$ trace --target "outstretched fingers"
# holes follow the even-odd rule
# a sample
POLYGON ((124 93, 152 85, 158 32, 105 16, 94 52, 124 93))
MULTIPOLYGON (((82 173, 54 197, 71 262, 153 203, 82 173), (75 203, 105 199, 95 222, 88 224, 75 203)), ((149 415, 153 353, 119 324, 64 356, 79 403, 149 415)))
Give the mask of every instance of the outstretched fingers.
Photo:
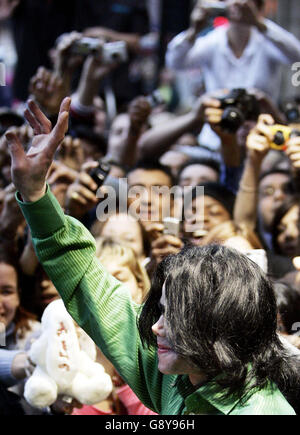
POLYGON ((57 122, 50 135, 49 146, 49 151, 53 156, 56 151, 58 147, 63 140, 68 129, 69 114, 71 102, 71 99, 68 97, 63 100, 61 105, 59 114, 57 122))
POLYGON ((16 133, 14 130, 10 130, 6 132, 5 137, 7 141, 8 145, 9 152, 12 160, 12 166, 18 166, 23 162, 26 160, 26 155, 21 142, 16 133))
POLYGON ((48 134, 51 132, 51 128, 52 126, 50 121, 49 120, 40 109, 36 103, 32 100, 28 100, 28 106, 24 113, 24 115, 26 119, 32 128, 33 128, 35 135, 44 134, 48 134))

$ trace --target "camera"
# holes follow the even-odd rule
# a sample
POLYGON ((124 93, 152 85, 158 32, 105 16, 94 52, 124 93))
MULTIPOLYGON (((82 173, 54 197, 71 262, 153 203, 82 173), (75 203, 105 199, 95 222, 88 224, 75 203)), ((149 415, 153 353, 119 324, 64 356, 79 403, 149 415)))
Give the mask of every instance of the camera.
POLYGON ((225 3, 221 1, 214 1, 210 2, 208 1, 204 1, 202 4, 203 7, 207 10, 209 15, 213 18, 220 17, 227 17, 227 8, 225 3))
POLYGON ((102 55, 102 60, 104 64, 109 65, 117 62, 119 63, 128 61, 128 55, 126 42, 122 41, 110 42, 103 44, 98 39, 94 38, 83 37, 72 45, 71 51, 73 55, 87 56, 91 54, 96 54, 102 55))
POLYGON ((287 141, 291 138, 300 136, 300 130, 295 129, 291 129, 290 127, 283 125, 276 124, 274 125, 269 127, 273 135, 273 139, 271 143, 270 144, 270 148, 276 150, 283 151, 286 149, 286 145, 287 141))
POLYGON ((72 46, 71 50, 72 54, 83 56, 87 56, 94 53, 95 54, 101 51, 102 46, 101 42, 97 39, 93 38, 84 37, 79 40, 75 42, 72 46))
POLYGON ((236 133, 237 131, 242 125, 246 120, 257 120, 260 112, 259 108, 259 104, 255 96, 247 93, 246 89, 232 89, 226 96, 218 98, 221 104, 221 109, 224 109, 223 113, 222 118, 220 125, 222 129, 228 132, 232 133, 236 133))
POLYGON ((89 173, 90 177, 94 180, 98 187, 98 188, 102 186, 105 180, 109 174, 111 167, 109 163, 102 161, 100 158, 98 167, 92 169, 89 173))
POLYGON ((123 41, 116 41, 118 42, 113 42, 105 43, 103 47, 102 54, 102 59, 104 64, 108 65, 116 63, 123 63, 127 61, 128 59, 127 44, 123 41))

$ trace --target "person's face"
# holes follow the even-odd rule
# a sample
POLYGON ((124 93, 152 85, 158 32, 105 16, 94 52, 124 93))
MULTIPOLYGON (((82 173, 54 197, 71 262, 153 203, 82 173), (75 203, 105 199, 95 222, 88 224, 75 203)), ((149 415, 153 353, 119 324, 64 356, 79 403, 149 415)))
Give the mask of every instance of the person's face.
POLYGON ((133 301, 140 304, 142 301, 142 297, 143 293, 141 288, 138 283, 136 278, 129 266, 121 262, 116 258, 115 258, 104 264, 109 273, 126 286, 130 290, 133 301))
POLYGON ((277 237, 277 243, 280 249, 281 254, 286 256, 292 258, 299 255, 299 232, 298 225, 299 213, 299 209, 298 205, 294 205, 285 215, 281 220, 279 224, 278 229, 279 233, 277 237))
POLYGON ((129 199, 129 204, 134 203, 134 207, 136 211, 140 216, 142 222, 162 222, 163 217, 170 216, 169 203, 172 205, 172 199, 169 194, 168 189, 166 189, 165 193, 160 194, 151 187, 164 187, 171 188, 171 180, 168 174, 160 170, 152 170, 136 169, 129 174, 128 179, 128 183, 132 197, 134 198, 129 199))
POLYGON ((116 117, 111 126, 108 139, 108 147, 109 151, 117 150, 121 147, 122 147, 128 136, 130 125, 130 119, 128 114, 121 114, 116 117))
POLYGON ((0 263, 0 322, 4 324, 7 328, 14 319, 16 311, 20 304, 20 301, 18 293, 18 288, 17 275, 16 271, 13 266, 2 263, 0 263))
POLYGON ((208 166, 200 164, 193 164, 188 166, 181 172, 179 180, 179 184, 181 187, 188 186, 193 186, 191 187, 199 186, 203 183, 208 182, 218 182, 218 173, 212 168, 208 166))
POLYGON ((129 216, 125 214, 120 214, 118 215, 113 215, 105 224, 101 233, 101 237, 111 237, 125 244, 131 248, 134 252, 138 258, 143 258, 144 254, 143 240, 142 231, 139 223, 129 216))
POLYGON ((259 185, 259 199, 258 206, 259 216, 265 230, 270 230, 274 217, 275 213, 285 200, 292 196, 290 178, 287 174, 274 173, 266 176, 262 179, 259 185))
POLYGON ((163 285, 161 298, 160 299, 160 303, 161 315, 157 322, 152 326, 152 330, 156 337, 157 341, 158 367, 159 371, 164 374, 187 374, 193 377, 194 381, 193 383, 197 383, 199 376, 199 380, 203 380, 203 375, 199 369, 188 359, 180 355, 172 350, 172 346, 168 341, 166 333, 166 327, 167 327, 164 315, 167 303, 165 295, 165 286, 163 285))
POLYGON ((193 225, 195 229, 193 233, 186 231, 186 235, 190 240, 190 242, 196 245, 201 245, 202 239, 204 235, 205 235, 216 226, 231 219, 230 214, 220 202, 213 198, 205 195, 204 198, 204 203, 203 216, 198 215, 196 207, 196 199, 192 202, 192 206, 187 209, 185 219, 185 230, 187 227, 187 225, 193 225), (202 237, 195 236, 195 232, 197 231, 197 226, 199 226, 199 230, 203 231, 202 237))

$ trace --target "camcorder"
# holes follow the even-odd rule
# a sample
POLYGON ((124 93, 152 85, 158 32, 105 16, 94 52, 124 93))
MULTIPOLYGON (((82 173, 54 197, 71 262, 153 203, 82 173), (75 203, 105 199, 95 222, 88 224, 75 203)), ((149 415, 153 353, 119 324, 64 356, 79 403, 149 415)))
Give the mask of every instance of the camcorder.
MULTIPOLYGON (((110 65, 116 63, 125 63, 128 59, 128 53, 127 46, 126 42, 122 41, 110 42, 103 44, 100 40, 95 38, 84 37, 74 42, 70 50, 72 54, 76 55, 85 56, 85 57, 91 54, 98 55, 96 54, 101 53, 103 63, 106 65, 110 65)), ((57 39, 56 45, 58 45, 61 39, 65 35, 63 35, 57 39)))
POLYGON ((98 167, 94 168, 89 171, 90 176, 97 185, 97 188, 101 187, 104 183, 106 179, 109 174, 111 167, 109 163, 105 162, 101 159, 100 158, 99 162, 98 167))
POLYGON ((223 111, 222 119, 220 123, 221 128, 225 131, 232 133, 236 133, 238 129, 239 129, 246 120, 252 120, 256 121, 258 117, 260 112, 259 103, 255 96, 250 94, 244 89, 232 89, 227 95, 218 98, 221 104, 221 108, 223 111))
POLYGON ((278 124, 276 124, 272 126, 269 126, 270 131, 273 133, 273 138, 271 143, 270 141, 270 148, 276 150, 281 151, 285 151, 287 145, 286 145, 289 139, 300 136, 300 130, 296 129, 293 129, 287 126, 278 124))

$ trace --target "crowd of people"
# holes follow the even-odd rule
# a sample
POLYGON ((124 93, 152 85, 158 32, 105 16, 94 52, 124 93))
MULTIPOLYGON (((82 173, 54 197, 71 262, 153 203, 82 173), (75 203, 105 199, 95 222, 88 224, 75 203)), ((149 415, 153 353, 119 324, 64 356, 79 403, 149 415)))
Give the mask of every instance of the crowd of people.
POLYGON ((7 85, 0 90, 0 415, 44 414, 107 415, 203 414, 287 414, 300 413, 300 103, 296 92, 287 102, 280 93, 282 64, 290 66, 300 60, 300 42, 295 36, 264 16, 265 0, 227 0, 216 2, 199 0, 191 3, 189 29, 169 36, 163 65, 159 67, 160 19, 161 2, 136 0, 43 2, 32 0, 0 0, 0 46, 4 43, 4 59, 15 59, 7 70, 7 85), (58 399, 51 407, 37 409, 25 402, 23 385, 31 374, 30 345, 39 335, 43 311, 55 299, 62 298, 74 321, 90 335, 97 347, 97 360, 112 378, 114 391, 101 403, 90 405, 58 399), (189 80, 191 72, 201 77, 202 88, 190 89, 188 108, 179 80, 189 80))

